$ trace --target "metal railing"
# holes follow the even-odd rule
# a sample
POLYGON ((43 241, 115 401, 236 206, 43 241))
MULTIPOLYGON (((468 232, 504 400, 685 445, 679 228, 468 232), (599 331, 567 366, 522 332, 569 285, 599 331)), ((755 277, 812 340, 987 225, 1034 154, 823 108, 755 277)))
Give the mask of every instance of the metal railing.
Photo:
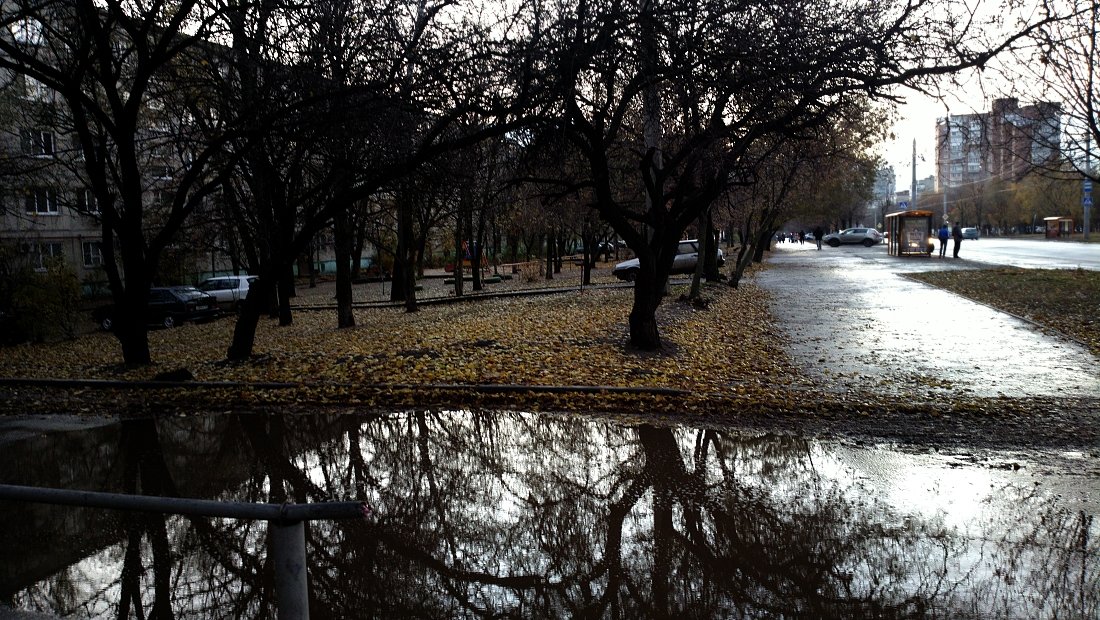
POLYGON ((281 620, 304 620, 309 617, 307 569, 304 522, 316 520, 363 519, 369 514, 365 503, 352 501, 299 504, 264 504, 221 502, 210 500, 133 495, 0 484, 0 499, 14 501, 205 517, 268 521, 270 529, 278 615, 281 620))

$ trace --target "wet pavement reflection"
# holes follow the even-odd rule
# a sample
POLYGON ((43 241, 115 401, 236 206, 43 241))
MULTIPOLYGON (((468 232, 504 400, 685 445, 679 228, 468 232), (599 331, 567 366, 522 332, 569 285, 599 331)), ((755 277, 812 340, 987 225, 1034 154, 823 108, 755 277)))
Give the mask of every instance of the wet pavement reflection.
POLYGON ((1085 346, 1041 329, 1037 325, 943 290, 903 277, 908 272, 978 268, 972 261, 917 257, 912 259, 887 256, 886 246, 831 248, 818 252, 811 245, 779 244, 769 259, 769 269, 761 272, 756 279, 773 297, 772 309, 784 334, 789 354, 818 385, 829 385, 831 390, 862 389, 935 400, 956 395, 983 397, 1017 397, 1050 396, 1094 398, 1100 396, 1100 362, 1085 346))
MULTIPOLYGON (((1045 477, 1006 456, 971 459, 785 436, 740 434, 711 428, 632 426, 584 417, 463 411, 293 417, 245 415, 133 420, 79 430, 51 424, 20 436, 8 432, 0 455, 3 483, 255 502, 366 500, 372 512, 365 520, 314 522, 307 527, 311 613, 315 618, 406 617, 809 617, 1094 618, 1100 616, 1100 552, 1094 522, 1100 482, 1090 476, 1053 488, 1045 477)), ((74 617, 265 617, 274 613, 265 523, 142 514, 0 502, 0 605, 74 617)))

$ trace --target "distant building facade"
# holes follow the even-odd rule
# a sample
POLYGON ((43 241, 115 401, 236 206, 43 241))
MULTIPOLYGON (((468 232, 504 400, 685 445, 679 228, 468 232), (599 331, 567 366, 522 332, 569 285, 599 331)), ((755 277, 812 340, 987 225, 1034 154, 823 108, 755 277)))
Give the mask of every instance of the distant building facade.
POLYGON ((940 189, 982 182, 992 179, 1017 180, 1035 168, 1054 161, 1060 156, 1061 122, 1061 105, 1053 102, 1041 102, 1022 107, 1016 98, 994 99, 990 112, 970 114, 952 115, 936 120, 936 157, 940 189))
POLYGON ((885 201, 892 202, 896 191, 896 175, 892 166, 887 165, 877 169, 873 190, 873 200, 876 204, 885 201))

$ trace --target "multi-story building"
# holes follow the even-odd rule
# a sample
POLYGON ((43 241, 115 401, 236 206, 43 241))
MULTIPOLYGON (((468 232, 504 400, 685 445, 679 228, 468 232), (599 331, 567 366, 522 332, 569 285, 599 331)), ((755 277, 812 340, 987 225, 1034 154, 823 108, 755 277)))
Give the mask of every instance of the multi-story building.
POLYGON ((8 258, 27 263, 30 267, 41 270, 50 257, 64 257, 81 280, 88 283, 102 282, 102 231, 98 217, 99 212, 94 197, 75 172, 81 153, 71 136, 52 123, 53 94, 24 76, 10 76, 0 93, 0 106, 6 108, 0 116, 4 121, 0 127, 0 240, 16 256, 8 258))
POLYGON ((886 201, 891 202, 896 191, 896 175, 892 166, 887 165, 876 170, 872 201, 876 204, 886 201))
POLYGON ((1037 167, 1050 163, 1059 156, 1061 105, 1053 102, 1041 102, 1021 107, 1016 98, 994 99, 991 111, 972 114, 951 115, 938 119, 936 124, 937 144, 936 153, 939 189, 983 182, 991 179, 1016 180, 1037 167))

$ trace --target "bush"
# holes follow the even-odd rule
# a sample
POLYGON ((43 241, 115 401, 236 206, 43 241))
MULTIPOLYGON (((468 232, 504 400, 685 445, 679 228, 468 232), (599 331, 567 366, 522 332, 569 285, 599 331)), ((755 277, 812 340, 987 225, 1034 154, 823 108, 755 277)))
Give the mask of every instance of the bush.
POLYGON ((523 282, 532 283, 542 280, 543 274, 542 263, 539 261, 532 261, 524 264, 521 268, 521 275, 523 282))
POLYGON ((13 340, 31 340, 38 342, 60 338, 72 338, 76 337, 81 298, 81 286, 76 274, 62 258, 49 258, 44 274, 27 267, 13 273, 14 278, 9 284, 12 293, 10 313, 13 317, 15 333, 10 335, 13 340))

